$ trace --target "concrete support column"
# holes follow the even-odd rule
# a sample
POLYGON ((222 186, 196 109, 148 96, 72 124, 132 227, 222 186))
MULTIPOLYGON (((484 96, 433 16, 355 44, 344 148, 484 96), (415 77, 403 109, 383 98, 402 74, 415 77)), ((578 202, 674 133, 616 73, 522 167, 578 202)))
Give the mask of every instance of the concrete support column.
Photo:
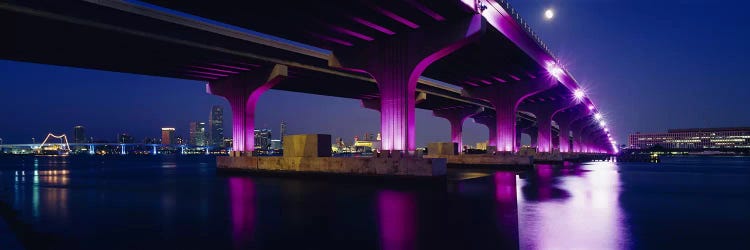
MULTIPOLYGON (((573 123, 579 120, 584 119, 590 115, 590 111, 585 104, 580 104, 567 109, 556 112, 557 113, 553 114, 553 118, 557 123, 559 127, 559 141, 560 145, 559 147, 561 152, 573 152, 577 151, 574 145, 570 145, 570 134, 573 129, 573 123)), ((575 135, 574 140, 575 142, 575 135)))
POLYGON ((527 101, 522 103, 519 107, 520 110, 532 113, 536 116, 537 122, 537 135, 538 141, 537 150, 540 152, 551 152, 553 147, 552 142, 552 120, 554 114, 560 111, 568 108, 572 106, 576 103, 572 94, 569 94, 567 88, 560 86, 540 94, 541 96, 545 96, 546 98, 533 102, 527 101), (554 96, 557 98, 549 98, 549 96, 554 96))
POLYGON ((539 132, 538 133, 539 128, 535 127, 527 128, 528 134, 530 137, 530 146, 538 149, 541 147, 540 146, 539 142, 540 138, 538 134, 539 132))
POLYGON ((582 118, 575 121, 571 124, 571 128, 573 139, 573 152, 578 152, 576 153, 584 152, 584 143, 582 135, 585 127, 592 123, 589 116, 582 118))
POLYGON ((498 151, 507 152, 517 152, 516 141, 516 113, 521 102, 528 97, 558 85, 556 80, 543 77, 539 77, 527 81, 509 84, 470 88, 463 89, 462 95, 467 97, 485 100, 491 103, 495 109, 496 113, 496 138, 498 151))
POLYGON ((416 149, 415 132, 415 101, 414 97, 418 78, 429 65, 441 58, 455 51, 478 38, 484 31, 485 23, 480 15, 474 15, 468 18, 394 35, 390 37, 353 46, 334 49, 333 56, 329 62, 330 66, 368 73, 375 79, 378 84, 380 96, 382 150, 406 151, 412 152, 416 149))
POLYGON ((232 123, 233 151, 250 152, 254 151, 254 133, 255 111, 256 104, 260 96, 266 91, 288 76, 287 66, 278 64, 271 67, 267 67, 257 70, 241 73, 237 75, 209 82, 207 86, 207 93, 221 96, 228 100, 232 111, 233 125, 232 123))
POLYGON ((457 143, 459 153, 463 152, 462 135, 462 127, 464 120, 470 116, 477 114, 483 111, 483 108, 463 107, 452 107, 448 108, 436 110, 432 111, 434 116, 444 118, 448 120, 450 124, 451 128, 451 140, 453 143, 457 143))
POLYGON ((485 114, 488 112, 484 112, 479 114, 472 116, 474 120, 475 123, 482 124, 486 126, 487 126, 489 133, 488 142, 488 146, 496 146, 496 119, 493 114, 485 114))

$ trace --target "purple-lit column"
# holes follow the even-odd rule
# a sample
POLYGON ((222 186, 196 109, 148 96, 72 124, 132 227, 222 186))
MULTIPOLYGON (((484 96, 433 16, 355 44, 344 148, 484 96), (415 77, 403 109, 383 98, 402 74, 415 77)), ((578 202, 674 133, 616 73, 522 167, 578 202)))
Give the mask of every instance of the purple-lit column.
POLYGON ((288 76, 286 65, 275 65, 272 67, 268 67, 238 74, 230 77, 212 81, 207 84, 207 93, 221 96, 227 99, 232 110, 232 114, 233 122, 232 126, 233 144, 233 151, 253 151, 254 147, 254 133, 255 109, 257 101, 262 94, 288 76))
POLYGON ((582 136, 583 129, 593 122, 591 122, 591 116, 586 116, 572 122, 571 126, 571 130, 573 138, 573 152, 580 153, 584 151, 582 136))
POLYGON ((536 116, 537 132, 536 137, 538 138, 537 145, 537 151, 542 152, 551 152, 553 147, 552 142, 552 118, 555 113, 570 107, 576 103, 571 94, 569 98, 567 94, 562 94, 566 96, 553 99, 548 98, 543 101, 527 102, 522 103, 519 107, 520 110, 532 113, 536 116))
POLYGON ((407 151, 412 152, 416 149, 415 132, 415 97, 417 81, 421 74, 430 64, 475 40, 483 33, 485 25, 481 15, 474 15, 468 18, 442 23, 424 28, 419 28, 382 39, 351 46, 334 49, 333 56, 329 61, 330 66, 368 73, 375 79, 378 84, 380 96, 382 150, 407 151))
POLYGON ((433 115, 437 117, 445 118, 449 121, 451 128, 451 141, 458 144, 458 152, 463 152, 462 135, 462 127, 464 120, 470 116, 477 114, 483 111, 483 108, 471 107, 466 107, 461 106, 457 107, 453 107, 441 109, 433 110, 433 115))
POLYGON ((485 114, 488 112, 484 112, 473 116, 471 117, 473 118, 475 123, 482 124, 486 126, 487 126, 489 133, 488 142, 487 146, 496 146, 496 119, 493 114, 485 114))
POLYGON ((530 138, 530 147, 538 148, 539 146, 538 127, 533 126, 525 129, 526 134, 528 134, 530 138))
POLYGON ((571 126, 574 121, 579 120, 589 115, 590 111, 585 104, 580 104, 570 108, 559 111, 553 114, 553 120, 556 121, 559 127, 559 144, 560 152, 569 152, 573 151, 570 144, 570 136, 571 126))
POLYGON ((537 78, 526 81, 502 85, 494 85, 482 87, 466 88, 463 90, 462 95, 467 97, 485 100, 491 103, 495 109, 496 113, 496 143, 498 151, 507 152, 517 152, 516 141, 516 114, 520 103, 528 97, 536 94, 553 87, 559 83, 556 80, 545 77, 537 77, 537 78))

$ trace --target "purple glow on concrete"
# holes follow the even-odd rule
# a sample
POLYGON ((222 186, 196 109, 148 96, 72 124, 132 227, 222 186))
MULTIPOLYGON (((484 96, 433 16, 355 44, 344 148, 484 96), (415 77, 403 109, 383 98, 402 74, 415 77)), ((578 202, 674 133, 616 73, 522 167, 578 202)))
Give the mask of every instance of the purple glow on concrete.
MULTIPOLYGON (((378 55, 375 62, 369 62, 366 67, 371 68, 367 71, 378 83, 381 100, 381 148, 385 150, 416 151, 415 128, 415 96, 417 81, 427 67, 434 62, 461 48, 475 38, 482 30, 482 18, 477 15, 468 20, 468 29, 463 37, 420 40, 421 43, 439 43, 432 46, 424 46, 428 48, 440 48, 436 51, 422 51, 424 58, 415 58, 414 48, 398 45, 385 47, 380 53, 387 51, 390 56, 378 55), (417 60, 415 64, 410 64, 417 60)), ((429 39, 427 36, 419 39, 429 39)))
POLYGON ((375 40, 371 37, 354 31, 341 27, 333 25, 329 25, 331 29, 340 33, 351 36, 367 41, 372 41, 375 40))
POLYGON ((389 35, 393 35, 396 33, 392 31, 391 30, 376 24, 358 17, 352 17, 352 20, 356 22, 383 33, 389 35))
POLYGON ((252 69, 248 68, 241 67, 229 65, 216 63, 210 63, 210 65, 221 67, 225 68, 238 70, 243 71, 249 71, 252 69))
POLYGON ((233 241, 235 248, 241 248, 242 246, 246 246, 251 242, 254 234, 256 219, 256 214, 255 199, 256 193, 254 184, 251 179, 244 177, 229 177, 230 206, 231 212, 232 234, 233 241))
POLYGON ((188 66, 193 68, 206 70, 213 71, 221 73, 236 74, 241 73, 239 72, 234 71, 219 69, 211 68, 207 67, 197 66, 188 66))
POLYGON ((435 20, 438 21, 443 21, 446 19, 445 18, 436 12, 421 4, 414 0, 406 0, 404 1, 408 3, 417 9, 431 17, 435 20))
POLYGON ((471 86, 478 87, 479 85, 475 83, 468 81, 464 81, 465 84, 467 84, 471 86))
POLYGON ((589 105, 588 108, 588 109, 592 111, 596 108, 592 105, 589 105))
POLYGON ((492 85, 493 83, 489 81, 481 79, 482 80, 478 80, 481 82, 485 84, 486 85, 492 85))
POLYGON ((316 33, 310 32, 311 35, 318 38, 341 45, 349 47, 353 46, 353 44, 352 43, 341 39, 328 36, 316 33))
POLYGON ((372 5, 374 6, 371 7, 378 12, 402 24, 413 29, 416 29, 420 27, 419 25, 409 20, 381 7, 372 5))
POLYGON ((233 147, 233 151, 237 151, 241 152, 254 150, 254 128, 255 108, 258 100, 262 94, 283 79, 286 75, 286 67, 277 65, 269 73, 276 71, 278 66, 280 72, 279 75, 272 75, 269 79, 269 74, 241 74, 234 77, 213 82, 209 82, 206 86, 207 93, 221 96, 228 100, 231 108, 233 121, 232 125, 233 147))
POLYGON ((198 74, 208 75, 212 76, 225 77, 230 76, 225 74, 220 74, 216 73, 206 72, 194 70, 187 70, 186 72, 198 74))
POLYGON ((534 74, 530 73, 526 73, 528 74, 526 75, 532 79, 536 79, 537 78, 534 74))
POLYGON ((518 77, 512 74, 508 74, 509 78, 510 77, 516 81, 519 81, 522 80, 518 77))
POLYGON ((393 191, 382 191, 377 195, 378 213, 378 220, 381 244, 381 249, 390 250, 414 249, 416 241, 416 204, 412 195, 405 193, 393 191))
POLYGON ((507 81, 499 77, 493 76, 492 77, 492 78, 502 83, 506 83, 507 81))

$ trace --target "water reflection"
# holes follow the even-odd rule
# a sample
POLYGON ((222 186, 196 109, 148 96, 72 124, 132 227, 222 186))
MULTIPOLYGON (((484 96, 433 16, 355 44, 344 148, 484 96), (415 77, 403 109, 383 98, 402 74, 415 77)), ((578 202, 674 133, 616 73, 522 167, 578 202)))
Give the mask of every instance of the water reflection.
POLYGON ((570 169, 564 171, 554 166, 540 166, 525 180, 523 185, 524 199, 519 200, 519 214, 520 236, 523 249, 623 249, 626 241, 622 214, 618 201, 620 191, 618 175, 611 162, 596 162, 585 166, 593 171, 585 171, 570 169))
POLYGON ((416 230, 415 226, 416 222, 416 209, 413 195, 406 193, 386 190, 378 193, 377 197, 380 239, 381 239, 381 249, 390 250, 415 249, 415 244, 416 230))
POLYGON ((511 172, 496 172, 494 175, 495 193, 496 205, 496 213, 497 225, 500 238, 500 246, 505 249, 518 249, 518 216, 516 179, 516 174, 511 172))
POLYGON ((228 181, 229 183, 231 218, 233 242, 235 249, 242 248, 247 248, 253 242, 256 219, 256 196, 255 186, 252 179, 244 177, 230 177, 228 181))
MULTIPOLYGON (((20 170, 14 171, 14 194, 16 204, 21 204, 30 196, 30 204, 31 216, 34 221, 42 220, 42 216, 53 218, 61 223, 68 219, 68 189, 63 187, 69 183, 69 170, 64 169, 62 170, 20 170), (25 194, 30 191, 30 195, 25 194)), ((35 166, 39 165, 38 160, 35 159, 35 166)))

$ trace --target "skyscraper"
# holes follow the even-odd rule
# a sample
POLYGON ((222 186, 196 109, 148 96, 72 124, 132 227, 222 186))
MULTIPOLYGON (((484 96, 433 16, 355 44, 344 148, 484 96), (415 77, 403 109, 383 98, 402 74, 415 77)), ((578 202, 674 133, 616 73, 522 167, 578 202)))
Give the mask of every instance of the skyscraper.
POLYGON ((223 123, 223 107, 216 105, 214 105, 211 110, 209 122, 209 137, 210 145, 215 146, 220 146, 223 144, 224 134, 223 135, 224 130, 223 123))
POLYGON ((271 144, 271 130, 267 129, 262 129, 260 130, 254 130, 254 137, 255 145, 254 145, 256 149, 267 150, 270 148, 271 144))
POLYGON ((175 128, 163 128, 161 129, 162 133, 162 137, 161 144, 165 145, 169 145, 174 143, 176 142, 172 140, 174 140, 175 128))
POLYGON ((79 125, 74 127, 73 139, 73 143, 85 143, 86 141, 85 133, 85 129, 83 126, 79 125))
POLYGON ((207 142, 207 136, 206 123, 200 122, 191 122, 190 125, 190 143, 191 145, 200 146, 206 146, 207 142))
POLYGON ((286 132, 287 126, 286 122, 282 121, 280 125, 280 140, 284 141, 283 140, 283 137, 286 136, 286 132))

